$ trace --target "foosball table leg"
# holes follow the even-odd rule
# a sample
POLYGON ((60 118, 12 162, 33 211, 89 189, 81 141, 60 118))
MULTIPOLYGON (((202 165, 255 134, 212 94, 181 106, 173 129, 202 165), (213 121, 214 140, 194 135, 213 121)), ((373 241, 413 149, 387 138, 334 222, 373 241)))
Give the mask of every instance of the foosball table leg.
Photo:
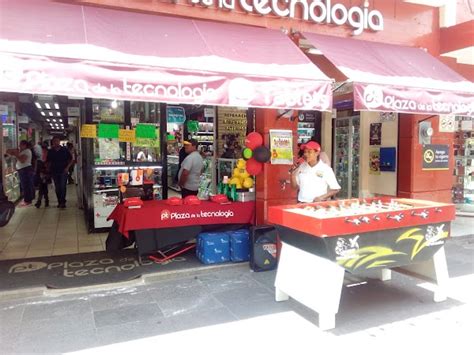
POLYGON ((382 281, 390 281, 392 277, 392 274, 390 269, 382 269, 378 271, 378 273, 377 278, 382 281))
POLYGON ((447 300, 447 291, 449 280, 445 251, 444 246, 443 246, 434 254, 432 258, 426 261, 393 269, 396 271, 434 284, 434 302, 441 302, 447 300))
POLYGON ((276 288, 275 291, 275 299, 277 302, 284 301, 290 300, 289 299, 289 295, 280 290, 281 289, 276 288))
POLYGON ((343 268, 329 260, 310 253, 283 242, 275 282, 275 301, 286 301, 290 297, 316 312, 319 314, 319 327, 323 330, 333 329, 335 326, 335 317, 339 309, 339 306, 345 272, 343 268))

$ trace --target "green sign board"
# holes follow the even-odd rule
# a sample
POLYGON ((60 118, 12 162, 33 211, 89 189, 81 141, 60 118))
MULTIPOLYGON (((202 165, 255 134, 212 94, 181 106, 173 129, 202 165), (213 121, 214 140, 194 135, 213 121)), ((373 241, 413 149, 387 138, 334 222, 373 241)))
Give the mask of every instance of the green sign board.
POLYGON ((156 126, 153 124, 137 124, 136 128, 135 129, 136 138, 156 139, 156 126))
POLYGON ((135 142, 132 144, 137 147, 155 148, 159 149, 160 147, 160 142, 159 138, 160 134, 160 129, 158 128, 156 129, 155 130, 155 136, 158 138, 139 138, 137 137, 135 142))
POLYGON ((119 135, 119 125, 117 124, 99 124, 98 127, 98 138, 114 138, 118 139, 119 135))

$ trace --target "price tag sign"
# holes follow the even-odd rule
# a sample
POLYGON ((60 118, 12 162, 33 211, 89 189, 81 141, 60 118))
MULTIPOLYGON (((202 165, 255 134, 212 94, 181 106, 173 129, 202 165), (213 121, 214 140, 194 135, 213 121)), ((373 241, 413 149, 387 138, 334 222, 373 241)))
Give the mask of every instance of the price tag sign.
POLYGON ((135 132, 135 130, 119 129, 119 142, 122 142, 135 143, 136 139, 135 132))
POLYGON ((96 125, 92 124, 83 124, 81 128, 81 138, 96 138, 97 136, 97 130, 96 125))
POLYGON ((155 125, 149 124, 138 124, 136 127, 136 137, 139 138, 156 139, 156 129, 155 125))

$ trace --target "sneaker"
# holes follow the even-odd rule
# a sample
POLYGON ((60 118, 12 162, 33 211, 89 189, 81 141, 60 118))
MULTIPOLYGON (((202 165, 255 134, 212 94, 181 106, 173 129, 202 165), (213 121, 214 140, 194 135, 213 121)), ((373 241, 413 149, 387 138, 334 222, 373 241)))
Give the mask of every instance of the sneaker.
POLYGON ((40 208, 41 206, 41 202, 36 202, 35 205, 36 208, 40 208))
POLYGON ((27 203, 29 202, 22 201, 19 205, 19 207, 26 207, 31 206, 31 202, 27 203))
POLYGON ((64 204, 60 204, 59 207, 61 209, 65 209, 66 207, 66 205, 64 204))

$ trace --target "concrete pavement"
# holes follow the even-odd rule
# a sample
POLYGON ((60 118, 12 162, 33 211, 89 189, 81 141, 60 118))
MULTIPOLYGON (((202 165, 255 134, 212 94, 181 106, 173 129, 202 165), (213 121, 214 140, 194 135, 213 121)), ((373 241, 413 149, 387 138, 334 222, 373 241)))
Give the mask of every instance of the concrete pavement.
POLYGON ((318 329, 318 315, 293 300, 275 303, 273 284, 276 272, 252 273, 244 263, 201 272, 170 275, 146 282, 117 288, 84 290, 60 294, 54 291, 42 296, 0 301, 0 349, 1 354, 18 353, 60 353, 101 354, 146 351, 183 353, 187 352, 213 354, 271 353, 278 354, 313 354, 321 350, 337 353, 354 350, 358 353, 389 353, 402 351, 451 351, 470 348, 474 317, 474 239, 470 228, 474 220, 456 220, 453 226, 453 238, 447 242, 446 247, 450 277, 449 299, 441 303, 433 303, 429 284, 395 273, 391 281, 385 282, 348 276, 342 294, 341 304, 334 330, 324 332, 318 329))

